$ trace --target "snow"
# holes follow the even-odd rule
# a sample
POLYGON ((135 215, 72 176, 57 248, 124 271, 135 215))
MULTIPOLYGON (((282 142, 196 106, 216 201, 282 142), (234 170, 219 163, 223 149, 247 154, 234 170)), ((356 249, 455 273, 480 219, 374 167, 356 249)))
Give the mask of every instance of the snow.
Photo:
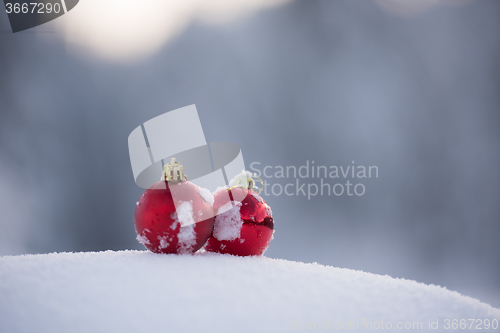
POLYGON ((198 192, 204 201, 208 203, 213 207, 214 199, 214 197, 210 191, 204 188, 200 187, 199 186, 198 192))
POLYGON ((249 192, 258 202, 262 202, 262 198, 256 193, 253 191, 249 191, 249 192))
MULTIPOLYGON (((193 248, 196 244, 196 233, 194 229, 195 225, 195 221, 193 215, 193 209, 192 202, 188 201, 184 201, 178 206, 175 214, 176 216, 171 228, 175 229, 178 221, 181 227, 179 232, 177 236, 179 243, 179 249, 180 253, 191 253, 193 248)), ((162 246, 160 243, 160 247, 162 246)))
MULTIPOLYGON (((178 235, 179 249, 180 253, 191 253, 193 248, 196 244, 196 233, 194 229, 195 225, 192 202, 188 201, 185 201, 180 203, 176 211, 170 216, 173 221, 170 227, 174 231, 179 223, 181 227, 178 235)), ((167 248, 172 238, 168 239, 167 235, 162 236, 158 235, 157 238, 160 241, 159 248, 167 248)), ((142 244, 150 244, 149 240, 144 234, 151 231, 148 229, 144 229, 143 235, 138 235, 137 240, 142 244)))
POLYGON ((180 223, 181 227, 183 227, 194 224, 195 222, 194 218, 193 217, 193 209, 192 202, 188 201, 183 201, 177 208, 176 206, 176 211, 178 220, 180 223))
POLYGON ((168 240, 168 236, 164 235, 165 236, 157 236, 157 238, 160 242, 159 248, 162 249, 164 249, 168 247, 169 245, 168 240))
POLYGON ((216 188, 216 189, 213 193, 215 194, 221 191, 226 190, 230 187, 226 185, 223 186, 220 186, 216 188))
POLYGON ((243 169, 241 172, 229 181, 229 187, 238 186, 245 187, 243 188, 248 188, 248 178, 249 180, 252 176, 252 173, 243 169))
POLYGON ((266 211, 269 216, 272 216, 272 210, 270 206, 266 204, 266 211))
MULTIPOLYGON (((143 251, 68 253, 0 257, 0 332, 86 332, 274 332, 307 331, 298 329, 320 323, 334 329, 336 325, 357 325, 358 321, 388 324, 423 322, 423 329, 417 332, 456 331, 443 329, 445 319, 500 319, 500 311, 484 303, 437 286, 346 269, 261 257, 238 257, 209 253, 193 255, 161 255, 143 251), (439 323, 439 330, 428 330, 428 321, 439 323)), ((484 332, 499 331, 490 329, 484 332)))
MULTIPOLYGON (((174 231, 177 227, 178 222, 182 228, 189 225, 195 224, 194 214, 192 201, 183 201, 185 202, 180 202, 176 208, 176 211, 171 214, 170 217, 173 223, 169 226, 174 231)), ((202 215, 200 210, 198 215, 202 215)))
POLYGON ((179 248, 179 252, 182 253, 190 253, 194 252, 193 248, 196 244, 196 233, 194 229, 195 225, 191 224, 181 228, 178 234, 179 248))
POLYGON ((229 201, 218 210, 223 212, 215 217, 213 233, 214 238, 220 241, 225 240, 234 240, 240 236, 241 230, 243 223, 239 209, 242 205, 240 201, 240 203, 236 203, 233 201, 229 201))
POLYGON ((176 229, 177 225, 179 222, 179 220, 176 212, 175 212, 171 214, 170 217, 172 220, 173 221, 171 225, 170 226, 171 229, 174 230, 176 229))
POLYGON ((149 244, 150 244, 149 240, 146 236, 142 235, 137 235, 136 239, 140 242, 138 243, 144 244, 142 245, 149 244))

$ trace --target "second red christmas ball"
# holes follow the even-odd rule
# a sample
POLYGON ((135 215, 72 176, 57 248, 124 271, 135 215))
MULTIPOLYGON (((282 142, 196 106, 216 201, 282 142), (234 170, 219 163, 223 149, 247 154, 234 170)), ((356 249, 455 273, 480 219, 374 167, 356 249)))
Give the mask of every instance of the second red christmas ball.
POLYGON ((266 251, 273 236, 274 230, 274 223, 271 209, 264 200, 254 190, 241 187, 235 187, 228 189, 221 189, 214 194, 214 211, 216 215, 214 225, 214 229, 205 247, 205 251, 242 256, 262 255, 266 251))

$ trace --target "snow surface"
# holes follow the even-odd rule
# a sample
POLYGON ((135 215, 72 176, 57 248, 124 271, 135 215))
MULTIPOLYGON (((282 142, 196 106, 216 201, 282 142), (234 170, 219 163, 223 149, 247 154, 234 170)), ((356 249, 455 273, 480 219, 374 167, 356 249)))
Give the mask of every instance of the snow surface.
MULTIPOLYGON (((193 255, 163 255, 142 251, 67 253, 0 257, 0 332, 86 332, 273 332, 306 331, 292 328, 317 322, 335 329, 335 323, 353 324, 358 320, 390 323, 423 322, 423 329, 418 331, 449 332, 443 329, 444 319, 462 319, 477 318, 500 319, 500 311, 475 299, 436 286, 346 269, 260 257, 239 257, 208 253, 193 255), (429 321, 439 321, 439 330, 428 330, 429 321)), ((355 331, 364 331, 362 326, 355 331)))

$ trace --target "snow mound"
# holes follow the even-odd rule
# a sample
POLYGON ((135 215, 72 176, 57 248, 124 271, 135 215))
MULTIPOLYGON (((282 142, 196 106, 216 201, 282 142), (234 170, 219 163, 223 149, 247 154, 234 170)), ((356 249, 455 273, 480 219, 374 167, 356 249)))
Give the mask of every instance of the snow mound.
POLYGON ((208 253, 193 255, 161 255, 143 251, 102 252, 46 254, 42 255, 8 256, 0 258, 0 332, 253 332, 277 332, 304 331, 311 327, 315 330, 350 330, 365 331, 368 325, 390 325, 395 329, 399 323, 406 325, 422 322, 421 332, 451 331, 444 329, 446 319, 479 319, 500 320, 500 310, 474 299, 441 287, 346 269, 260 257, 238 257, 208 253), (439 324, 439 330, 429 330, 429 322, 439 324))

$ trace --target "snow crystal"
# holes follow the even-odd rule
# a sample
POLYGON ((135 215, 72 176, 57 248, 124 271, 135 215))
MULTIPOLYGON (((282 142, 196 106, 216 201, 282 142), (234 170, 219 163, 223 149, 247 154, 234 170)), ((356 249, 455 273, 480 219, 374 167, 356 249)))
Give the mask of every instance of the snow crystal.
POLYGON ((178 224, 180 223, 178 217, 177 212, 173 212, 170 216, 171 220, 173 221, 171 225, 170 226, 171 229, 174 230, 176 229, 177 225, 178 224))
POLYGON ((182 227, 181 228, 179 234, 178 233, 179 249, 179 253, 189 253, 193 252, 193 248, 196 244, 196 233, 194 229, 195 225, 193 224, 192 224, 182 227))
POLYGON ((149 239, 143 235, 137 235, 136 239, 142 244, 145 245, 147 244, 148 245, 150 244, 149 239))
POLYGON ((176 210, 178 220, 180 223, 182 228, 183 227, 196 223, 193 217, 193 209, 192 202, 188 201, 184 201, 186 202, 183 202, 178 206, 176 210))
POLYGON ((162 249, 167 248, 169 244, 167 240, 168 235, 167 237, 166 235, 164 236, 159 236, 157 237, 160 242, 160 246, 158 246, 162 249))
POLYGON ((235 186, 239 186, 248 187, 248 179, 252 177, 252 173, 243 169, 242 172, 235 176, 229 183, 229 185, 230 187, 235 186))
POLYGON ((266 204, 266 211, 269 216, 272 217, 272 211, 270 206, 266 204))
POLYGON ((229 187, 225 185, 223 186, 221 186, 217 187, 215 191, 213 192, 216 193, 223 190, 227 190, 229 187))
POLYGON ((198 192, 205 202, 209 203, 211 207, 212 205, 213 207, 214 199, 214 198, 212 194, 207 189, 200 187, 199 186, 198 192))
POLYGON ((191 201, 186 201, 177 206, 177 210, 171 216, 173 222, 170 228, 174 230, 179 222, 180 226, 180 230, 178 236, 178 244, 180 253, 189 253, 193 252, 193 248, 196 244, 196 233, 194 229, 195 225, 195 221, 193 215, 193 209, 191 201))
POLYGON ((216 216, 214 224, 213 236, 220 241, 225 240, 233 240, 239 237, 243 223, 239 210, 239 207, 241 207, 241 203, 229 202, 223 206, 219 209, 224 212, 216 216))
POLYGON ((253 191, 249 191, 254 198, 259 202, 262 202, 262 198, 255 192, 253 191))

